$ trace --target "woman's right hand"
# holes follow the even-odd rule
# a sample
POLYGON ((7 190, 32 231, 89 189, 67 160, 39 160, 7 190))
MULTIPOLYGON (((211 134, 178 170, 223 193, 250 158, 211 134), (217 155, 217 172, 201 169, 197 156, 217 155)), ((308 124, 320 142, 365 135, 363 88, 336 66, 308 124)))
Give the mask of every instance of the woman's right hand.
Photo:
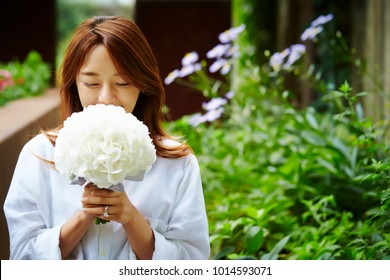
MULTIPOLYGON (((95 216, 87 213, 83 210, 78 212, 63 225, 60 232, 60 246, 62 258, 66 259, 83 237, 94 220, 95 216)), ((81 200, 86 197, 93 195, 89 189, 91 188, 87 186, 92 184, 88 184, 84 189, 81 200)), ((86 206, 82 203, 83 208, 86 206)))
MULTIPOLYGON (((94 191, 96 190, 96 186, 92 183, 88 183, 84 188, 84 190, 82 194, 82 200, 81 198, 82 207, 83 209, 90 208, 101 207, 103 212, 100 213, 104 213, 104 207, 102 208, 101 205, 95 205, 88 203, 89 199, 94 197, 94 191)), ((86 214, 85 215, 95 218, 97 215, 90 214, 85 211, 82 211, 86 214)))

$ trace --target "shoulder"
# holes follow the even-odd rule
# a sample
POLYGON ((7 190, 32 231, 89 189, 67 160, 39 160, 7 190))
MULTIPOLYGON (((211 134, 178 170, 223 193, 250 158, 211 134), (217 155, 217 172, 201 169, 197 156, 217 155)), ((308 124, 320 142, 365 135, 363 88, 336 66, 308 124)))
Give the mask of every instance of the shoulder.
MULTIPOLYGON (((185 155, 171 158, 163 157, 158 156, 158 160, 157 161, 161 164, 163 164, 172 167, 182 169, 187 169, 197 168, 198 166, 198 162, 196 157, 193 153, 193 152, 189 150, 189 152, 185 155)), ((166 138, 161 140, 161 142, 165 147, 172 148, 177 148, 183 145, 183 144, 175 140, 166 138)))
POLYGON ((183 144, 175 140, 167 138, 164 138, 160 140, 161 144, 168 147, 175 148, 173 147, 178 147, 182 145, 183 144))
POLYGON ((27 153, 25 152, 34 154, 39 157, 41 157, 50 160, 52 156, 53 146, 49 139, 43 134, 41 133, 30 139, 24 146, 20 154, 27 153))
POLYGON ((53 146, 50 141, 44 134, 41 133, 37 135, 29 140, 25 145, 25 147, 28 147, 36 149, 49 148, 53 148, 53 146))

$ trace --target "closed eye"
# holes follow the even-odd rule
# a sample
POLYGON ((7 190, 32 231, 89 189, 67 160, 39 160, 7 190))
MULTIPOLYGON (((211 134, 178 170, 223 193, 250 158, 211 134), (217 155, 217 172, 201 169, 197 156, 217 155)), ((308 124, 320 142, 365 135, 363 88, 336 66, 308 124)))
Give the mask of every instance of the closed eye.
POLYGON ((100 84, 96 83, 91 83, 83 82, 83 84, 87 87, 96 87, 100 84))
POLYGON ((128 83, 116 83, 116 85, 121 87, 125 87, 131 85, 128 83))

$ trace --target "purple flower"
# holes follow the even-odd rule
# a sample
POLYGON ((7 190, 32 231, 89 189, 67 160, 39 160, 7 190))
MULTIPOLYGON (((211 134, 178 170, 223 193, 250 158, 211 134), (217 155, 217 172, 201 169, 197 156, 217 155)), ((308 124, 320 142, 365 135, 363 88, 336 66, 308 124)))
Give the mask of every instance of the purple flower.
POLYGON ((227 60, 222 58, 218 58, 216 61, 215 60, 211 66, 210 65, 209 71, 212 73, 214 73, 220 70, 224 64, 225 62, 226 64, 227 60))
POLYGON ((219 97, 215 97, 217 98, 213 98, 208 102, 203 102, 202 107, 203 109, 207 111, 211 111, 216 109, 226 104, 227 102, 227 100, 223 98, 219 97))
POLYGON ((180 72, 179 76, 182 78, 192 74, 197 71, 200 71, 202 68, 200 63, 196 63, 194 64, 190 64, 183 66, 180 72))
POLYGON ((304 41, 309 40, 307 39, 313 40, 317 35, 323 31, 323 29, 322 25, 332 20, 333 18, 333 14, 329 14, 327 15, 322 15, 320 16, 312 22, 311 23, 310 27, 309 27, 303 32, 301 36, 301 40, 304 41))
POLYGON ((220 71, 221 73, 221 74, 225 75, 230 72, 232 65, 230 61, 228 61, 224 63, 220 71))
MULTIPOLYGON (((228 102, 225 98, 217 97, 216 98, 212 98, 209 102, 205 102, 201 105, 206 112, 203 116, 201 113, 197 113, 193 115, 190 117, 188 122, 191 126, 195 127, 202 123, 209 122, 211 122, 217 119, 221 116, 224 111, 224 110, 223 106, 228 102)), ((230 93, 233 93, 229 91, 226 95, 230 93)))
POLYGON ((224 75, 228 73, 231 69, 231 63, 229 60, 222 58, 218 58, 217 60, 213 62, 211 66, 209 67, 209 71, 212 73, 219 71, 224 75))
POLYGON ((226 93, 225 96, 227 99, 232 99, 233 98, 235 94, 234 91, 230 91, 226 93))
POLYGON ((318 18, 311 23, 311 26, 314 27, 325 24, 326 23, 332 20, 333 18, 333 14, 330 14, 326 15, 322 15, 318 17, 318 18))
POLYGON ((287 61, 284 66, 284 68, 289 68, 298 60, 299 60, 306 51, 306 47, 302 44, 295 44, 290 47, 290 53, 287 61))
POLYGON ((220 118, 224 111, 225 110, 221 107, 214 109, 207 112, 206 114, 202 115, 201 113, 197 113, 191 116, 188 122, 191 126, 196 127, 200 124, 203 123, 208 122, 212 122, 220 118))
POLYGON ((174 71, 170 72, 166 78, 165 77, 164 83, 167 85, 171 84, 174 80, 180 76, 180 70, 176 69, 174 71))
POLYGON ((211 122, 221 117, 222 113, 224 112, 224 108, 222 107, 220 107, 214 110, 208 111, 203 117, 209 122, 211 122))
POLYGON ((245 29, 245 25, 243 24, 240 25, 240 26, 233 28, 227 30, 219 34, 219 37, 218 37, 221 43, 227 43, 232 41, 236 39, 239 34, 245 29))
POLYGON ((214 47, 214 48, 207 52, 206 56, 209 58, 219 58, 227 54, 228 50, 232 47, 231 46, 230 44, 218 44, 218 45, 214 47))
POLYGON ((195 52, 190 52, 185 55, 182 59, 182 68, 179 70, 177 69, 168 74, 168 76, 164 79, 164 83, 167 85, 171 84, 176 78, 182 78, 192 74, 197 71, 200 71, 202 68, 201 63, 197 62, 199 57, 197 53, 195 52))
POLYGON ((233 46, 227 50, 226 55, 228 57, 238 57, 239 55, 239 53, 237 45, 236 45, 234 46, 233 46))
POLYGON ((186 66, 194 63, 198 61, 199 56, 198 56, 197 52, 192 52, 188 53, 183 57, 181 63, 182 61, 182 66, 186 66))
POLYGON ((286 49, 279 53, 279 52, 274 53, 271 57, 270 60, 270 65, 273 69, 273 70, 277 72, 281 70, 284 63, 285 58, 290 54, 290 50, 291 49, 287 48, 286 49))
POLYGON ((312 40, 313 39, 320 33, 323 31, 323 27, 321 26, 309 26, 301 35, 301 40, 304 41, 308 40, 308 39, 312 40))
POLYGON ((191 126, 196 127, 202 123, 206 122, 206 118, 200 113, 197 113, 195 114, 190 117, 188 122, 191 126))

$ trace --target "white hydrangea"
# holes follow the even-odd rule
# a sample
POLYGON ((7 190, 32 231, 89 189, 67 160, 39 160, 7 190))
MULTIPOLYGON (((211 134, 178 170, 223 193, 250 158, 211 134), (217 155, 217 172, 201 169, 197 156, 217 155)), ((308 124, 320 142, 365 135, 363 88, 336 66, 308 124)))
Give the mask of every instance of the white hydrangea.
POLYGON ((109 188, 122 182, 127 177, 134 176, 138 176, 149 170, 156 159, 156 151, 149 134, 148 128, 131 113, 127 113, 122 107, 111 105, 98 104, 86 107, 83 111, 74 113, 64 122, 64 126, 59 132, 54 151, 54 160, 56 168, 60 173, 70 180, 80 177, 95 184, 100 188, 109 188))

